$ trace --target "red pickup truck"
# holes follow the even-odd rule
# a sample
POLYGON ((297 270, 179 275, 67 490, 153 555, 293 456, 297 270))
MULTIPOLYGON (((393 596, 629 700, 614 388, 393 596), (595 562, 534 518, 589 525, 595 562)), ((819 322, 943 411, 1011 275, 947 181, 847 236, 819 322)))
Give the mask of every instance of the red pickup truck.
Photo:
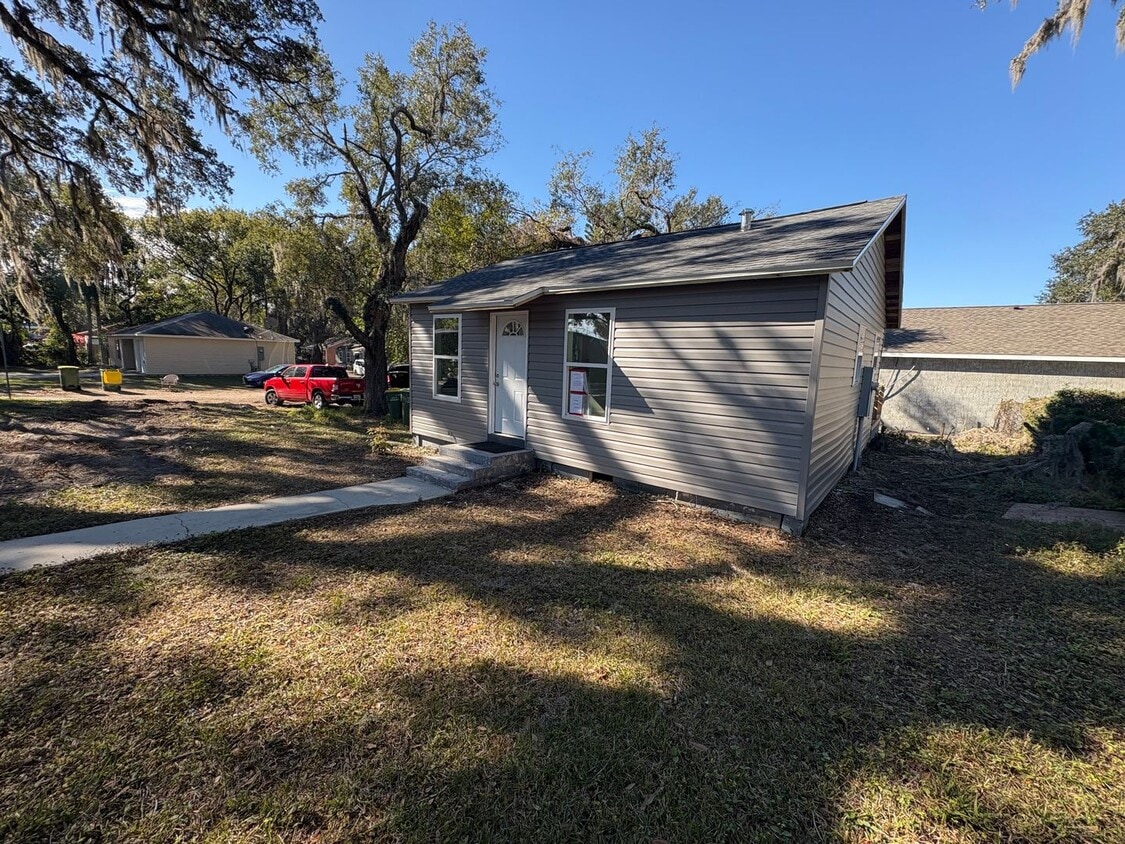
POLYGON ((310 403, 318 409, 334 403, 360 404, 364 399, 364 379, 350 377, 343 366, 313 365, 292 365, 264 383, 266 404, 278 406, 288 402, 310 403))

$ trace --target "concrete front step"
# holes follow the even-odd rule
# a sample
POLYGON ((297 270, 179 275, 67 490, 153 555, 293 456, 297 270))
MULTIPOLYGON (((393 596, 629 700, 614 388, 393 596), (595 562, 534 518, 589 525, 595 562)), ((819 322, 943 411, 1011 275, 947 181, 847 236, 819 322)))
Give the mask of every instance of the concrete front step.
POLYGON ((407 468, 407 475, 452 490, 457 491, 483 485, 492 481, 479 481, 469 476, 462 474, 457 474, 424 465, 407 468))
POLYGON ((458 490, 487 485, 520 475, 532 470, 536 464, 534 454, 529 448, 499 453, 488 452, 463 445, 444 445, 439 447, 439 454, 425 458, 423 465, 407 469, 409 475, 440 485, 449 489, 458 490))
POLYGON ((462 458, 439 455, 426 457, 423 464, 428 467, 437 469, 454 474, 466 476, 471 476, 480 469, 487 468, 481 464, 473 463, 462 458))
POLYGON ((503 466, 521 470, 533 468, 535 463, 534 452, 530 449, 521 449, 496 453, 474 448, 468 445, 460 444, 439 445, 439 454, 444 457, 456 458, 484 466, 495 467, 503 466))

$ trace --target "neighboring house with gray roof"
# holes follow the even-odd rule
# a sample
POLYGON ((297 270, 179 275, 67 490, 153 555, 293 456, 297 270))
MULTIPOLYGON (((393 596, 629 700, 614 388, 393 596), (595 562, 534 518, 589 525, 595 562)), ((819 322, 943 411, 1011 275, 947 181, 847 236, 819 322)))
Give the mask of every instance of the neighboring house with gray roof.
POLYGON ((168 374, 191 375, 241 374, 295 361, 296 340, 274 331, 210 312, 195 312, 152 323, 119 329, 108 336, 117 361, 124 370, 145 374, 162 375, 168 374))
POLYGON ((891 198, 678 233, 546 253, 509 260, 396 298, 410 307, 411 427, 418 440, 431 443, 499 441, 532 448, 541 463, 554 469, 662 491, 798 531, 866 444, 871 425, 858 415, 864 366, 870 368, 885 327, 899 325, 906 198, 891 198))
POLYGON ((885 424, 905 430, 934 433, 956 432, 976 427, 994 427, 1000 402, 1048 396, 1065 387, 1125 392, 1125 303, 1065 304, 904 309, 900 328, 887 330, 880 382, 886 392, 881 414, 885 424))

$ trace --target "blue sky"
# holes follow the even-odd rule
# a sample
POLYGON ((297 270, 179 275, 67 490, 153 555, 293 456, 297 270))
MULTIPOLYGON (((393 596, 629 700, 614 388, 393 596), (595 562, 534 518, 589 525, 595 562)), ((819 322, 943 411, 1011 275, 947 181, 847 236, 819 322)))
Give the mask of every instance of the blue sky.
MULTIPOLYGON (((1050 274, 1050 254, 1076 241, 1078 217, 1125 197, 1125 108, 1125 58, 1116 56, 1112 36, 1113 10, 1108 0, 1095 2, 1079 47, 1061 40, 1033 59, 1022 85, 1012 92, 1006 65, 1055 0, 1024 0, 1014 12, 1005 1, 980 12, 971 0, 895 0, 709 3, 357 3, 323 0, 322 39, 340 72, 351 79, 365 52, 382 53, 393 66, 404 67, 409 45, 429 20, 465 23, 476 42, 488 48, 487 80, 499 98, 504 145, 489 166, 525 199, 542 196, 558 149, 594 150, 594 174, 609 173, 615 151, 628 132, 659 124, 680 160, 680 180, 741 206, 776 206, 783 213, 902 193, 909 194, 905 297, 907 307, 1032 302, 1050 274)), ((262 174, 253 159, 209 134, 236 169, 231 204, 252 209, 283 197, 286 178, 262 174)))

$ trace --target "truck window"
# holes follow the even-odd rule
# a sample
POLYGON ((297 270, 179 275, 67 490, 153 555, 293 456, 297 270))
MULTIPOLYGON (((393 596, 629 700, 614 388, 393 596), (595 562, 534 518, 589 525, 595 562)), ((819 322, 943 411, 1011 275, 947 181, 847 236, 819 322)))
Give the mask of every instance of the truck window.
POLYGON ((297 366, 290 377, 299 379, 305 377, 309 368, 305 366, 297 366))

